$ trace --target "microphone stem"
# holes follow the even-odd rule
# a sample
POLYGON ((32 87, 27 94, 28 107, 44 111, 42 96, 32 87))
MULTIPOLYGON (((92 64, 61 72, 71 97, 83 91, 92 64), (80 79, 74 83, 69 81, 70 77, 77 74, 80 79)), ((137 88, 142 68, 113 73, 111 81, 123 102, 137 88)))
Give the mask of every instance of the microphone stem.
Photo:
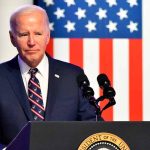
POLYGON ((94 97, 90 97, 88 98, 91 105, 92 104, 96 109, 96 121, 99 121, 100 115, 101 117, 101 112, 100 107, 97 102, 97 101, 94 97))

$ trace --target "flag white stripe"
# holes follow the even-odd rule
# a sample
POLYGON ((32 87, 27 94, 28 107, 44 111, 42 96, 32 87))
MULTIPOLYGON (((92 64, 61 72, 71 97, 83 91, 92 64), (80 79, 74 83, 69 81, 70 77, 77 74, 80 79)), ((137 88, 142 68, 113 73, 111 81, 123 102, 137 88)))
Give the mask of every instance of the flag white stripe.
POLYGON ((69 52, 70 48, 69 39, 65 38, 55 38, 54 41, 54 58, 67 62, 69 62, 70 58, 70 53, 69 52))
POLYGON ((150 20, 147 18, 149 18, 150 10, 149 5, 150 7, 150 1, 144 0, 143 1, 143 120, 146 121, 150 121, 150 20))
POLYGON ((96 80, 97 77, 99 73, 99 39, 89 39, 87 38, 83 40, 83 64, 84 70, 88 77, 90 81, 92 89, 93 88, 95 92, 95 97, 98 97, 99 95, 99 89, 98 84, 96 80))
POLYGON ((113 61, 114 59, 113 66, 114 70, 112 71, 114 72, 113 77, 113 85, 116 91, 116 95, 115 97, 116 101, 116 105, 114 107, 114 121, 128 121, 129 119, 129 66, 129 40, 127 39, 117 39, 113 40, 113 61))

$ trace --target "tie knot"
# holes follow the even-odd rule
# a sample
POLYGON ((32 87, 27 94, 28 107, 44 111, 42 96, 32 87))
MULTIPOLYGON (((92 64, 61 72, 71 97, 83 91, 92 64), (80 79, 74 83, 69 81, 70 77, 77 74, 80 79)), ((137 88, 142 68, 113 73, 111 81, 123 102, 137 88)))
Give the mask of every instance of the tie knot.
POLYGON ((32 75, 30 76, 34 76, 38 71, 38 69, 36 68, 31 68, 29 71, 29 73, 32 75))

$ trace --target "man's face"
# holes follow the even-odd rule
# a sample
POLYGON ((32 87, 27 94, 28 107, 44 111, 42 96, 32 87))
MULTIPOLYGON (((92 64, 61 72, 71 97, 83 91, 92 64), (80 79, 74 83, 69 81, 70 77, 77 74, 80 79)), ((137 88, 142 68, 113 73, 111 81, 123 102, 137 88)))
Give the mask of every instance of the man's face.
POLYGON ((33 13, 27 12, 29 13, 23 13, 17 16, 15 23, 14 31, 9 33, 11 34, 10 35, 12 43, 17 49, 21 58, 31 67, 35 67, 39 64, 45 53, 45 50, 47 45, 49 41, 49 31, 48 26, 43 13, 38 11, 36 12, 31 12, 33 13))

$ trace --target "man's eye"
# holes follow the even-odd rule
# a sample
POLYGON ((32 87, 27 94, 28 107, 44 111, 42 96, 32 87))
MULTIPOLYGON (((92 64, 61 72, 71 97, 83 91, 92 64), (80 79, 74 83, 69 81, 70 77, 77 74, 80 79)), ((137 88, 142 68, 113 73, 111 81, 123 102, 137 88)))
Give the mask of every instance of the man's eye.
POLYGON ((38 32, 36 32, 35 35, 42 35, 42 33, 38 32))
POLYGON ((23 33, 19 34, 19 37, 28 36, 28 34, 26 33, 23 33))
POLYGON ((36 35, 43 35, 40 33, 36 33, 36 35))

